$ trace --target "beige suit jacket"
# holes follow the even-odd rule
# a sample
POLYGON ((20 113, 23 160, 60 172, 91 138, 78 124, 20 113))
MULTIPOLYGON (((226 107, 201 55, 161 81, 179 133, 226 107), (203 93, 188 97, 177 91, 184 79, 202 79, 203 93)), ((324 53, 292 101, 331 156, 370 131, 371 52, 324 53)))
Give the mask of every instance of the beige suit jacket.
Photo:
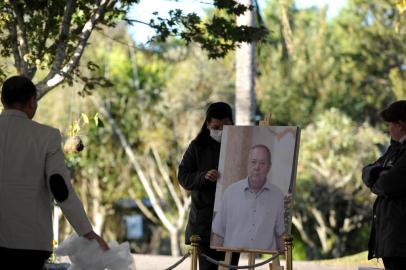
POLYGON ((19 249, 44 250, 52 250, 52 206, 53 198, 49 186, 49 179, 51 175, 56 174, 62 175, 68 187, 69 193, 68 199, 59 204, 63 213, 78 234, 82 235, 91 231, 92 227, 85 212, 82 204, 78 198, 70 182, 69 172, 65 164, 64 155, 61 148, 61 138, 59 130, 43 125, 29 119, 25 113, 17 110, 4 110, 0 115, 0 247, 19 249))

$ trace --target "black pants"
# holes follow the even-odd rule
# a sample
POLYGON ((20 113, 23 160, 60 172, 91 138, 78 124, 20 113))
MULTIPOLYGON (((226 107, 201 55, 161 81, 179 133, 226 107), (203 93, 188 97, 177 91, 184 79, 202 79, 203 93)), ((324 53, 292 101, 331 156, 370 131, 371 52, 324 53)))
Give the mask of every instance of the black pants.
POLYGON ((13 266, 14 269, 35 270, 43 270, 44 265, 46 260, 51 256, 51 251, 33 250, 11 249, 0 247, 0 261, 1 265, 13 266))
POLYGON ((383 258, 383 261, 385 269, 390 270, 402 270, 406 269, 406 257, 385 257, 387 258, 383 258))
MULTIPOLYGON (((207 246, 199 246, 200 251, 211 258, 216 260, 219 261, 223 261, 225 257, 225 252, 213 250, 207 246)), ((201 256, 199 256, 199 270, 217 270, 218 266, 208 261, 205 257, 201 256)), ((240 253, 232 253, 231 265, 238 265, 239 260, 240 256, 240 253)))

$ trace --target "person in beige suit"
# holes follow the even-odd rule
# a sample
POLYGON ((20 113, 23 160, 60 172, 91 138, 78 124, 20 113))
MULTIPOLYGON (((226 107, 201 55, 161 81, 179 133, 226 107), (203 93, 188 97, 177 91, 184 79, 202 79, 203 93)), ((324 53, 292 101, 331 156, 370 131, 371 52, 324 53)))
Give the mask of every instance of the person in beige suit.
POLYGON ((52 205, 54 198, 67 219, 79 235, 91 240, 95 239, 103 250, 109 249, 107 243, 98 235, 94 232, 83 207, 71 184, 68 170, 65 164, 64 157, 61 147, 61 136, 59 130, 36 122, 32 120, 37 108, 37 90, 34 84, 27 78, 23 76, 13 76, 6 80, 2 86, 1 99, 4 109, 0 115, 0 265, 7 265, 13 262, 18 269, 42 270, 46 260, 51 254, 53 237, 52 226, 52 205))

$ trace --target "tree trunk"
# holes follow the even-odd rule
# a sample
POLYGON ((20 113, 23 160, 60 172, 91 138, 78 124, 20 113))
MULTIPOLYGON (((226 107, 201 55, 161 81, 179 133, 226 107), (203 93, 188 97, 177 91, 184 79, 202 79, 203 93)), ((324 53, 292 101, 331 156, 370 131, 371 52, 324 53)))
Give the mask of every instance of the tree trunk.
MULTIPOLYGON (((236 121, 236 125, 251 125, 255 123, 256 102, 255 89, 256 67, 256 47, 255 43, 249 43, 243 42, 236 50, 236 88, 235 99, 236 121)), ((237 24, 242 25, 255 26, 256 19, 255 16, 255 10, 249 10, 237 18, 237 24)), ((253 0, 240 0, 239 2, 247 6, 253 5, 253 0)))
POLYGON ((94 230, 97 234, 101 235, 104 222, 105 218, 105 209, 102 205, 101 203, 102 199, 102 193, 99 184, 99 179, 95 177, 91 178, 93 179, 89 179, 91 187, 90 186, 91 200, 92 204, 91 207, 91 211, 88 212, 91 213, 91 219, 93 222, 94 226, 94 230))
POLYGON ((292 59, 294 55, 294 47, 293 36, 290 24, 289 17, 289 8, 290 8, 292 4, 292 0, 279 0, 280 14, 280 18, 282 26, 282 32, 284 40, 284 44, 288 53, 288 57, 292 59))
POLYGON ((115 121, 110 112, 102 102, 97 98, 93 96, 92 100, 94 104, 107 119, 107 120, 111 125, 113 130, 118 137, 123 148, 128 158, 138 177, 138 178, 151 202, 154 212, 166 230, 170 233, 171 241, 171 249, 172 255, 176 256, 180 254, 180 240, 179 233, 185 221, 185 216, 186 210, 190 205, 190 199, 184 198, 183 199, 175 198, 177 195, 173 187, 169 186, 173 184, 169 177, 169 172, 164 172, 164 169, 158 157, 157 153, 155 153, 155 157, 157 164, 158 170, 161 170, 162 177, 166 180, 163 185, 166 185, 169 191, 170 196, 172 196, 174 202, 181 205, 177 205, 178 214, 177 221, 173 222, 168 216, 170 212, 166 212, 159 202, 159 198, 156 194, 156 190, 154 190, 152 182, 157 179, 149 177, 144 171, 139 162, 139 158, 135 154, 129 143, 127 138, 115 121))
POLYGON ((176 231, 171 231, 170 233, 171 251, 171 255, 174 256, 180 256, 180 230, 178 229, 174 230, 176 231))

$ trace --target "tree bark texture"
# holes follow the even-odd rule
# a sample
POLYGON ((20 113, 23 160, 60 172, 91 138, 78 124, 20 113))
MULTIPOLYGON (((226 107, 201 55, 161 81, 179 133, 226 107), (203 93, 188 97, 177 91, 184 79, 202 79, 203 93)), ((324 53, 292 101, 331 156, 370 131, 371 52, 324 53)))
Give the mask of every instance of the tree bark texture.
MULTIPOLYGON (((235 100, 236 122, 237 125, 252 125, 255 123, 256 101, 255 89, 256 67, 256 43, 247 43, 245 42, 240 44, 236 49, 236 87, 235 100)), ((249 10, 237 18, 237 24, 242 25, 255 26, 256 19, 254 10, 249 10)), ((253 0, 240 0, 239 2, 248 6, 253 5, 253 0)))

